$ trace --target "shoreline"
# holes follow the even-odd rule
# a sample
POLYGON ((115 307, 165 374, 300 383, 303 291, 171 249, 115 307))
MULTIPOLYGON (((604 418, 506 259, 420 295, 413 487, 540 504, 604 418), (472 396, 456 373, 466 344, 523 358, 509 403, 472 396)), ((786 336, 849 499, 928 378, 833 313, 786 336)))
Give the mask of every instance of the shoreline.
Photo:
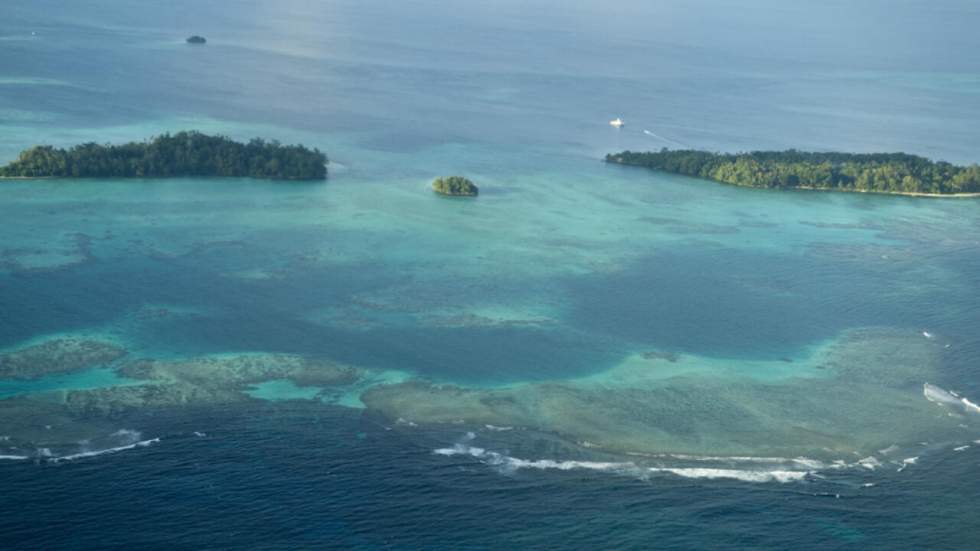
MULTIPOLYGON (((905 192, 881 191, 846 189, 833 189, 798 186, 794 188, 754 188, 757 189, 773 189, 790 191, 794 190, 838 192, 901 196, 912 197, 937 198, 975 198, 980 197, 980 192, 958 193, 945 193, 905 192)), ((724 182, 715 182, 722 184, 731 185, 724 182)), ((740 187, 753 187, 751 186, 737 186, 740 187)))
POLYGON ((627 163, 615 160, 603 160, 603 162, 623 166, 639 168, 650 171, 728 186, 741 188, 777 191, 795 191, 799 190, 806 191, 833 192, 899 196, 926 198, 980 198, 980 192, 956 193, 937 193, 915 192, 883 191, 850 189, 842 188, 820 188, 808 186, 782 187, 768 187, 736 184, 722 181, 651 168, 642 165, 627 163))

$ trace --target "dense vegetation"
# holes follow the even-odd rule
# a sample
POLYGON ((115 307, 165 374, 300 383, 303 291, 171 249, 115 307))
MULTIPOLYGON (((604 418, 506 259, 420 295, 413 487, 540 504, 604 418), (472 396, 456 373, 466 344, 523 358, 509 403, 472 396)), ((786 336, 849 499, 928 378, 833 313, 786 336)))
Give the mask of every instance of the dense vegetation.
POLYGON ((461 176, 450 176, 448 177, 441 177, 434 180, 432 186, 434 191, 441 194, 457 196, 477 196, 479 191, 477 187, 473 182, 466 178, 461 176))
POLYGON ((66 150, 47 146, 36 146, 22 152, 18 159, 0 169, 0 177, 185 177, 244 177, 300 180, 325 179, 327 172, 326 165, 327 157, 317 149, 311 150, 301 145, 282 145, 278 142, 255 139, 242 144, 222 136, 211 136, 191 131, 163 135, 144 142, 118 145, 82 144, 66 150))
POLYGON ((672 173, 704 178, 730 184, 752 187, 780 188, 828 189, 890 193, 920 193, 937 194, 980 193, 980 165, 957 166, 944 162, 934 162, 922 157, 901 153, 876 154, 812 153, 791 150, 779 152, 755 152, 735 154, 725 154, 691 150, 663 151, 642 153, 628 151, 605 156, 608 162, 640 166, 672 173))
POLYGON ((207 42, 205 38, 201 36, 198 35, 194 35, 186 39, 186 42, 190 44, 204 44, 207 42))

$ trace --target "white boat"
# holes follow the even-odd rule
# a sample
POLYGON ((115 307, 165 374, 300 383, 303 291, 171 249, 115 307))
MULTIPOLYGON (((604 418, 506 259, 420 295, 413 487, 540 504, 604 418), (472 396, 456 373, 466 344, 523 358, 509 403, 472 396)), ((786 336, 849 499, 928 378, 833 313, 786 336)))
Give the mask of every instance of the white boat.
POLYGON ((617 118, 610 121, 609 124, 614 127, 618 128, 623 126, 625 123, 621 120, 622 119, 617 117, 617 118))

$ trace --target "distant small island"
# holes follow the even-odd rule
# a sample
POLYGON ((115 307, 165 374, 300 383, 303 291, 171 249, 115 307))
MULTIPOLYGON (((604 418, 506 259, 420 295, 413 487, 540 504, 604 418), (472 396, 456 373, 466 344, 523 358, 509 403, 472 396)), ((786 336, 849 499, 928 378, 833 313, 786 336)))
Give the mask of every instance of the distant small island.
POLYGON ((826 190, 896 194, 919 196, 980 196, 980 165, 958 166, 945 162, 935 162, 923 157, 902 153, 855 154, 847 153, 815 153, 792 150, 782 151, 761 151, 733 154, 714 153, 694 150, 662 150, 658 152, 625 152, 607 155, 605 160, 611 163, 638 166, 671 173, 696 177, 739 186, 761 188, 826 190))
POLYGON ((473 197, 478 195, 479 191, 478 187, 470 180, 461 176, 450 176, 437 178, 433 182, 432 187, 435 192, 446 195, 457 196, 473 197))
POLYGON ((243 144, 222 136, 212 136, 193 131, 183 131, 172 135, 168 133, 143 142, 132 142, 119 145, 81 144, 66 150, 49 146, 36 146, 23 151, 18 159, 0 168, 0 178, 42 178, 47 177, 70 178, 110 177, 127 178, 210 177, 243 177, 290 180, 321 180, 327 177, 327 156, 318 150, 299 145, 282 145, 277 141, 267 141, 257 138, 243 144))
POLYGON ((208 41, 202 36, 194 35, 186 39, 186 42, 190 44, 204 44, 208 41))

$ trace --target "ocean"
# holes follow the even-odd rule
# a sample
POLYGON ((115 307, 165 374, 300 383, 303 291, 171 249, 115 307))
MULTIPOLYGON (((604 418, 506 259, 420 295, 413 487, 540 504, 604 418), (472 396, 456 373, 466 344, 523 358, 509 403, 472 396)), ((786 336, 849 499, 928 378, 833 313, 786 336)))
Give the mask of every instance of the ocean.
POLYGON ((0 7, 0 163, 34 144, 118 143, 185 129, 317 146, 331 158, 327 182, 209 179, 4 181, 0 186, 0 539, 3 549, 303 549, 675 548, 688 549, 976 549, 979 545, 980 463, 980 212, 977 200, 742 189, 601 162, 605 153, 670 148, 901 151, 964 164, 980 162, 979 8, 972 2, 674 2, 419 2, 252 0, 146 2, 34 0, 0 7), (481 186, 476 200, 436 197, 431 180, 462 173, 481 186), (208 37, 204 47, 184 43, 192 33, 208 37))

